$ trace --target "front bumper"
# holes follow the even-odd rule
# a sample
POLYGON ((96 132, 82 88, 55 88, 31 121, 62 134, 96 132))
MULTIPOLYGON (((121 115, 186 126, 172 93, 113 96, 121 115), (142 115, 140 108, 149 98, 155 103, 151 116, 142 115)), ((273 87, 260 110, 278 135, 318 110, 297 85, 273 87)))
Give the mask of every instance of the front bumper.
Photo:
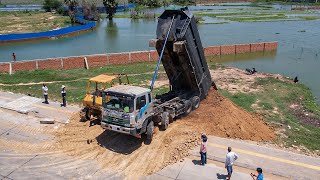
POLYGON ((141 134, 139 134, 136 128, 130 128, 116 125, 110 124, 104 123, 106 122, 101 122, 101 127, 104 129, 106 129, 117 132, 130 135, 140 138, 141 138, 141 134))

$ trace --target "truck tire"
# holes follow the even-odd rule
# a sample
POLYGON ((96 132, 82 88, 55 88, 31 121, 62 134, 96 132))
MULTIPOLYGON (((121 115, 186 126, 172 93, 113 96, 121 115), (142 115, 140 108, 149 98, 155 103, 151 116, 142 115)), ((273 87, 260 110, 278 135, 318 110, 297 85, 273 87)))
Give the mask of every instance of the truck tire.
POLYGON ((161 124, 161 128, 162 130, 166 130, 168 128, 169 122, 169 113, 168 112, 164 112, 162 113, 161 124))
POLYGON ((200 104, 200 98, 198 96, 194 96, 194 98, 193 96, 191 100, 192 104, 192 109, 194 110, 198 108, 199 108, 200 104))
POLYGON ((184 101, 185 105, 185 109, 184 114, 185 116, 189 114, 190 114, 190 113, 192 110, 192 104, 190 100, 186 100, 184 101))
POLYGON ((154 122, 152 121, 151 120, 147 126, 146 134, 147 136, 147 140, 151 142, 153 137, 154 127, 154 122))

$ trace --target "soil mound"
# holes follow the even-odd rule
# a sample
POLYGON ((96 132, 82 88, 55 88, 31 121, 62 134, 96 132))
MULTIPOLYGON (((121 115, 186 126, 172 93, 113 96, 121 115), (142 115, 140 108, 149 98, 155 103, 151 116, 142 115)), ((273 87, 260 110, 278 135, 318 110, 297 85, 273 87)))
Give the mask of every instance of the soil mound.
POLYGON ((217 91, 212 90, 209 94, 206 99, 201 102, 201 107, 182 120, 188 126, 192 127, 194 130, 204 132, 208 134, 222 137, 226 137, 242 139, 256 141, 265 141, 272 140, 275 136, 273 130, 268 127, 261 117, 257 115, 249 113, 236 105, 228 99, 220 95, 217 91))
POLYGON ((86 158, 95 159, 101 163, 103 167, 125 175, 131 178, 153 173, 168 165, 176 162, 189 155, 188 151, 198 145, 200 133, 204 132, 210 135, 258 141, 266 141, 274 139, 274 132, 264 123, 262 119, 243 110, 235 105, 229 100, 218 94, 218 92, 211 90, 209 96, 201 104, 200 108, 196 110, 186 117, 178 119, 170 125, 166 131, 160 131, 156 129, 154 139, 150 145, 145 145, 141 139, 108 131, 104 131, 98 126, 89 127, 87 123, 81 123, 78 116, 74 117, 69 124, 59 130, 56 134, 57 139, 56 148, 70 155, 76 156, 79 158, 86 158))

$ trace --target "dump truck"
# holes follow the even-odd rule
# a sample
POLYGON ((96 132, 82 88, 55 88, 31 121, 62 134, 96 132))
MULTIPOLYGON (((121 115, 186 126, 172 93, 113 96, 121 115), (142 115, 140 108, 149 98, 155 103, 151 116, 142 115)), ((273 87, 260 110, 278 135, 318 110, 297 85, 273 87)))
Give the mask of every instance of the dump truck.
POLYGON ((96 76, 89 79, 88 81, 86 94, 83 100, 83 107, 80 114, 81 116, 82 121, 90 120, 92 116, 101 120, 101 116, 102 112, 101 113, 102 103, 102 94, 104 90, 108 88, 118 84, 122 84, 122 77, 125 76, 127 81, 127 83, 129 83, 128 76, 126 75, 121 74, 115 75, 110 75, 103 74, 96 76), (118 79, 118 81, 115 80, 118 79))
POLYGON ((161 129, 166 130, 171 122, 178 117, 187 115, 193 110, 199 107, 201 100, 205 99, 209 92, 212 82, 210 72, 208 68, 195 19, 191 12, 186 7, 178 10, 165 10, 158 20, 157 31, 157 38, 149 42, 149 45, 155 47, 159 55, 159 59, 151 84, 150 88, 125 85, 116 86, 109 88, 104 91, 101 126, 105 129, 138 137, 142 135, 146 135, 146 139, 151 142, 155 126, 160 126, 161 129), (153 98, 152 92, 161 61, 170 83, 170 90, 166 93, 153 98))

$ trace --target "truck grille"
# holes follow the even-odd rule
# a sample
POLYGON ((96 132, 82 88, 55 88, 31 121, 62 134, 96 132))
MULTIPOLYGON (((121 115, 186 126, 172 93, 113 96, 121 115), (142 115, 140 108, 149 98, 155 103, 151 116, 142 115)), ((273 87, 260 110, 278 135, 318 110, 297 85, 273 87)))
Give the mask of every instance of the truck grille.
POLYGON ((123 126, 125 126, 125 124, 129 124, 131 123, 127 120, 122 119, 113 117, 108 117, 103 120, 105 123, 106 123, 118 125, 123 126))

